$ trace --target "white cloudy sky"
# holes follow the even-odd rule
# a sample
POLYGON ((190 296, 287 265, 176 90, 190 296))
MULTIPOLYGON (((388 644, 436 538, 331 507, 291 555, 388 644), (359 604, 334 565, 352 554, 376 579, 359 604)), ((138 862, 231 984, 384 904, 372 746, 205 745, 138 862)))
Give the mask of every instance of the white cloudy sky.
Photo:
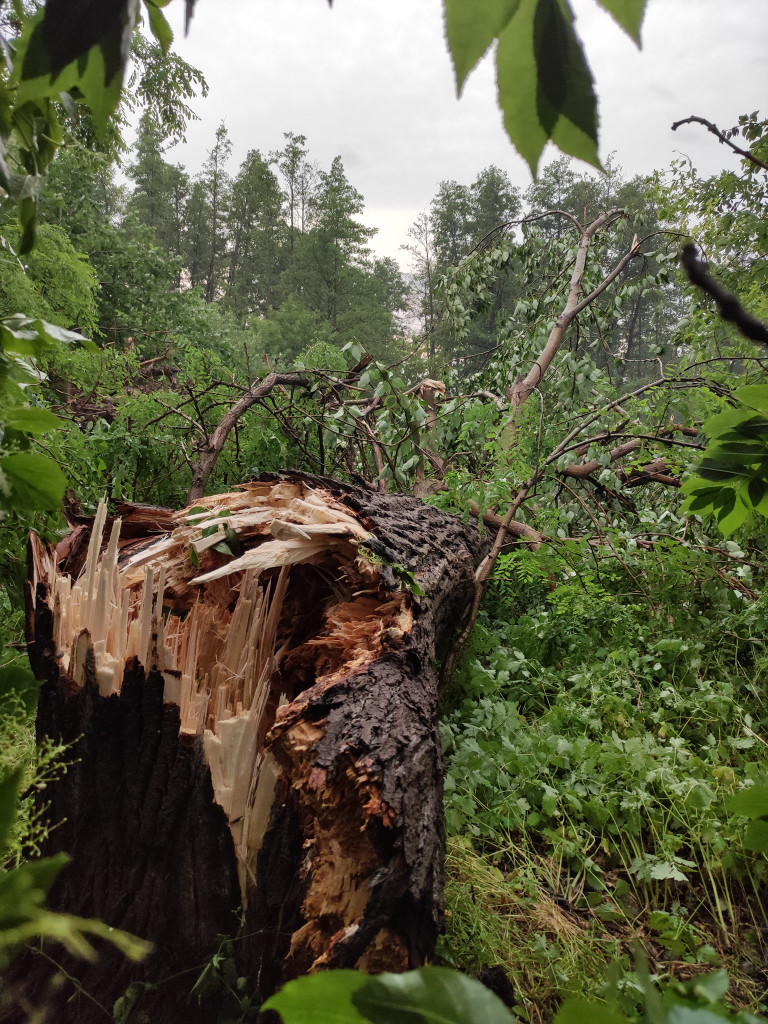
MULTIPOLYGON (((452 69, 443 39, 442 0, 335 0, 332 11, 325 0, 198 0, 188 38, 181 32, 182 3, 173 3, 165 10, 177 30, 176 51, 206 74, 210 96, 193 104, 201 119, 190 126, 187 145, 173 148, 167 158, 197 172, 219 124, 224 119, 233 143, 232 172, 251 147, 265 152, 281 147, 285 131, 307 135, 310 157, 324 167, 339 153, 351 182, 366 198, 366 222, 380 230, 372 243, 377 252, 403 260, 399 247, 416 215, 428 206, 441 179, 470 183, 482 168, 493 163, 507 171, 513 183, 524 189, 530 182, 529 170, 505 136, 496 102, 493 57, 489 54, 468 80, 462 99, 456 100, 452 69)), ((671 133, 670 123, 693 113, 725 126, 735 125, 738 115, 763 107, 768 96, 768 0, 648 0, 641 52, 594 0, 571 0, 597 87, 601 120, 601 157, 614 151, 627 175, 668 166, 678 150, 687 153, 704 174, 734 163, 727 150, 701 127, 687 126, 671 133)))

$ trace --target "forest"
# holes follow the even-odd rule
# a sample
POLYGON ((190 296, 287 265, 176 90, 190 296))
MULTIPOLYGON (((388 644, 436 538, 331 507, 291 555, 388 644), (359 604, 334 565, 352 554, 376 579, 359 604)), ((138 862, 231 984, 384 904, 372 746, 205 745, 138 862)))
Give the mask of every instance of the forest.
MULTIPOLYGON (((706 178, 683 156, 649 176, 625 176, 619 152, 592 171, 568 145, 521 190, 492 164, 470 181, 443 180, 403 240, 401 261, 375 255, 361 195, 339 157, 322 167, 300 125, 286 125, 281 150, 252 147, 238 167, 224 122, 198 169, 168 159, 207 90, 204 75, 170 50, 160 3, 145 2, 145 26, 135 29, 125 86, 104 106, 73 51, 59 61, 34 5, 0 6, 0 31, 10 55, 0 85, 0 751, 0 1019, 9 1021, 364 1022, 668 1022, 757 1021, 768 1008, 768 522, 768 123, 756 112, 735 112, 732 126, 689 119, 727 149, 728 169, 706 178), (227 745, 241 719, 255 730, 240 818, 227 745), (139 848, 152 874, 153 844, 172 849, 174 873, 137 881, 139 848), (179 753, 166 773, 145 755, 154 728, 179 753), (110 589, 127 641, 115 653, 110 589), (188 696, 183 695, 191 634, 198 637, 188 696), (27 64, 46 59, 47 94, 27 64), (157 722, 142 696, 158 683, 157 722), (259 610, 238 624, 246 594, 259 610), (187 596, 205 581, 207 605, 187 596)), ((448 37, 460 79, 461 63, 448 2, 448 37)))

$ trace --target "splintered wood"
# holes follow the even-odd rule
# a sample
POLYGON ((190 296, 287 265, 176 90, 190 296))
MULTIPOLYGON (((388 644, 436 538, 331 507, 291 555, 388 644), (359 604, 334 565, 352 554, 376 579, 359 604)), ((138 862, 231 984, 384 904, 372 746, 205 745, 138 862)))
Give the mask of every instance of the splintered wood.
POLYGON ((100 504, 93 526, 84 568, 76 581, 57 571, 53 554, 35 549, 36 577, 47 578, 53 598, 54 640, 61 674, 76 688, 86 684, 89 660, 102 698, 120 694, 126 663, 132 659, 163 677, 165 702, 179 705, 181 734, 201 736, 217 801, 227 814, 241 869, 241 886, 250 875, 268 818, 278 769, 264 747, 265 736, 285 708, 307 686, 375 656, 381 645, 403 635, 413 622, 404 594, 382 593, 379 571, 358 548, 369 532, 327 491, 284 481, 247 485, 174 514, 175 528, 169 533, 139 540, 120 541, 121 519, 112 521, 105 549, 106 505, 100 504))

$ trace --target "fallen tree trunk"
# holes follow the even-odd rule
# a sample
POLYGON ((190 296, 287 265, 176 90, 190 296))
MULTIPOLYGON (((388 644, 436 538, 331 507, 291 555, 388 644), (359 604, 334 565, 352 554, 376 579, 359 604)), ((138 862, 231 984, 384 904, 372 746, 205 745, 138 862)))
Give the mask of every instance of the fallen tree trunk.
POLYGON ((28 1000, 44 992, 58 1024, 100 1022, 131 981, 146 984, 153 1023, 211 1019, 186 997, 223 935, 235 936, 239 971, 250 978, 259 1001, 298 974, 330 967, 401 971, 421 964, 432 955, 442 919, 442 761, 436 715, 436 655, 459 633, 471 603, 482 541, 469 526, 416 500, 366 491, 316 478, 288 475, 259 481, 177 513, 129 506, 122 523, 101 509, 93 524, 83 523, 54 551, 31 538, 28 640, 32 667, 42 680, 37 733, 70 743, 70 768, 45 794, 51 830, 44 853, 65 850, 73 857, 50 895, 54 907, 102 920, 154 942, 154 953, 138 968, 106 945, 93 964, 62 957, 56 947, 23 957, 13 973, 28 1000))

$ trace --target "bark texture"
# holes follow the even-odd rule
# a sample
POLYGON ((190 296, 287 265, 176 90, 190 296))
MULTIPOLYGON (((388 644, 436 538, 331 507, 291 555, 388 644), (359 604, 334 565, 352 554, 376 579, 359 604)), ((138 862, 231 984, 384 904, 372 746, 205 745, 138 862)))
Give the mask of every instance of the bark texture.
POLYGON ((443 819, 435 660, 460 631, 469 609, 483 543, 474 529, 414 499, 369 492, 319 478, 292 475, 263 479, 180 512, 132 507, 123 509, 128 538, 111 521, 81 522, 55 553, 31 542, 28 636, 31 663, 43 683, 37 733, 71 743, 68 772, 46 793, 52 830, 45 853, 65 850, 73 856, 50 897, 57 908, 101 919, 153 941, 154 953, 138 967, 107 946, 90 965, 64 957, 53 947, 17 962, 14 975, 29 1000, 44 993, 51 1022, 100 1022, 132 980, 147 984, 153 1024, 210 1019, 187 995, 224 935, 235 936, 239 971, 250 978, 256 999, 265 999, 290 977, 327 967, 359 967, 370 971, 411 969, 431 956, 442 922, 443 819))

